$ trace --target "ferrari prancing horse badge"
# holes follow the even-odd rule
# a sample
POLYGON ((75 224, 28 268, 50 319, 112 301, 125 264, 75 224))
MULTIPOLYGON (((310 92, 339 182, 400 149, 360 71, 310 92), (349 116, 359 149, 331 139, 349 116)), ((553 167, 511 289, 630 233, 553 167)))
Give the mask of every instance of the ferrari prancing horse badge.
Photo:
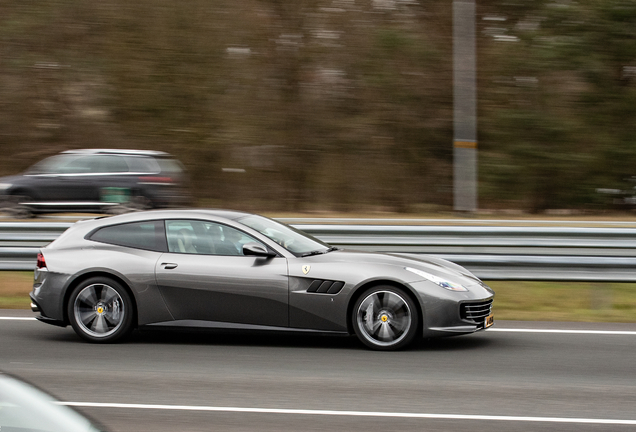
POLYGON ((308 274, 311 268, 311 266, 309 265, 303 265, 302 268, 302 270, 305 275, 308 274))

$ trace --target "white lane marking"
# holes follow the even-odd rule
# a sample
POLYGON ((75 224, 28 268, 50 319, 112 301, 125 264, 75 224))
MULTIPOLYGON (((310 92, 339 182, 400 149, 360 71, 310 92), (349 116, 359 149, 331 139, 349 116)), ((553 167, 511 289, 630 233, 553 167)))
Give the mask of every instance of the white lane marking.
POLYGON ((552 329, 533 329, 511 328, 492 328, 492 327, 486 330, 488 332, 508 332, 531 333, 545 333, 578 334, 589 334, 612 335, 636 335, 636 331, 616 331, 594 330, 584 330, 552 329))
POLYGON ((0 317, 0 320, 36 320, 36 318, 34 317, 0 317))
POLYGON ((561 423, 608 424, 629 425, 636 425, 636 420, 611 419, 544 417, 515 416, 477 415, 445 414, 419 413, 405 413, 325 410, 293 409, 258 408, 238 407, 200 406, 166 405, 138 404, 80 402, 56 402, 61 405, 80 407, 146 409, 192 411, 225 412, 307 415, 341 416, 364 417, 410 418, 439 419, 475 420, 498 421, 538 422, 561 423))

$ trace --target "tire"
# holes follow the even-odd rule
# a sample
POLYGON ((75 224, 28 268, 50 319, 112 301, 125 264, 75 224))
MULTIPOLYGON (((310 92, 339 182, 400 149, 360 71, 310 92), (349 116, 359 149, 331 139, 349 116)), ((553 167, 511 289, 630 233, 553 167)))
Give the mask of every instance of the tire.
POLYGON ((153 204, 150 199, 142 195, 132 195, 129 201, 113 206, 107 208, 105 213, 116 215, 147 210, 153 208, 153 204))
POLYGON ((13 218, 20 219, 26 219, 32 217, 33 215, 31 208, 24 204, 22 204, 33 200, 28 196, 26 195, 9 195, 0 205, 0 211, 4 213, 13 218))
POLYGON ((353 328, 360 341, 370 348, 376 350, 396 350, 401 349, 409 345, 418 333, 420 318, 416 306, 411 298, 404 290, 391 286, 385 285, 373 287, 365 291, 354 304, 352 319, 353 328))
POLYGON ((79 336, 87 341, 95 343, 111 343, 122 339, 129 335, 133 328, 134 311, 132 302, 129 294, 119 283, 112 279, 104 277, 94 277, 83 282, 74 289, 70 296, 68 304, 68 315, 70 323, 74 330, 79 336))

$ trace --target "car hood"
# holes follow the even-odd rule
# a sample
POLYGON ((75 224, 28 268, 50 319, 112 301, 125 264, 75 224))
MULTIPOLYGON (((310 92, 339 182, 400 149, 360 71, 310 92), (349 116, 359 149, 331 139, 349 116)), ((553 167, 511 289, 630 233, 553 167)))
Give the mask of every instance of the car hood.
POLYGON ((10 175, 12 176, 8 176, 0 177, 0 183, 14 183, 20 180, 23 177, 20 175, 10 175))
POLYGON ((20 181, 21 177, 22 176, 16 175, 11 175, 13 176, 8 176, 0 177, 0 195, 3 195, 9 193, 9 190, 13 187, 14 187, 16 183, 20 181))
POLYGON ((420 254, 394 253, 382 253, 345 250, 340 249, 326 254, 316 256, 316 261, 345 262, 353 264, 370 264, 376 266, 387 266, 398 267, 404 275, 405 282, 413 282, 425 279, 416 274, 402 269, 409 267, 433 274, 448 280, 465 286, 469 286, 478 284, 483 285, 479 279, 469 271, 461 266, 446 260, 428 255, 420 254))

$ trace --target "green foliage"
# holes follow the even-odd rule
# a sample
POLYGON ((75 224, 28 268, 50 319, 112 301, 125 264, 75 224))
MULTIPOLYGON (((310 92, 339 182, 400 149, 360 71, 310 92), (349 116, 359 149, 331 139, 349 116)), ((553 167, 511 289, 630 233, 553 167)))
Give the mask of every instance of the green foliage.
MULTIPOLYGON (((419 2, 355 2, 343 0, 231 0, 175 2, 160 0, 82 2, 78 0, 30 1, 8 0, 0 3, 0 130, 0 175, 16 173, 44 156, 70 148, 97 147, 145 148, 169 151, 184 162, 190 172, 195 196, 221 206, 262 210, 311 210, 315 209, 412 211, 424 205, 449 206, 452 201, 452 4, 446 0, 419 2), (229 173, 222 168, 244 168, 245 174, 229 173)), ((477 3, 480 207, 514 207, 538 212, 549 208, 596 208, 596 187, 616 187, 624 178, 636 174, 636 2, 624 0, 540 1, 491 0, 477 3)))
MULTIPOLYGON (((636 3, 617 0, 572 2, 530 2, 520 14, 509 8, 505 27, 497 31, 519 38, 516 42, 498 41, 496 37, 484 40, 482 63, 488 62, 486 76, 480 89, 480 101, 484 107, 480 114, 480 128, 488 155, 480 160, 488 183, 492 181, 483 197, 496 202, 499 196, 517 197, 516 204, 536 212, 550 208, 593 208, 597 200, 595 188, 617 183, 617 179, 634 175, 636 116, 634 95, 636 91, 636 75, 630 72, 636 64, 636 3), (502 160, 508 161, 504 167, 497 164, 502 160)), ((496 14, 500 2, 491 2, 489 10, 496 14)))

